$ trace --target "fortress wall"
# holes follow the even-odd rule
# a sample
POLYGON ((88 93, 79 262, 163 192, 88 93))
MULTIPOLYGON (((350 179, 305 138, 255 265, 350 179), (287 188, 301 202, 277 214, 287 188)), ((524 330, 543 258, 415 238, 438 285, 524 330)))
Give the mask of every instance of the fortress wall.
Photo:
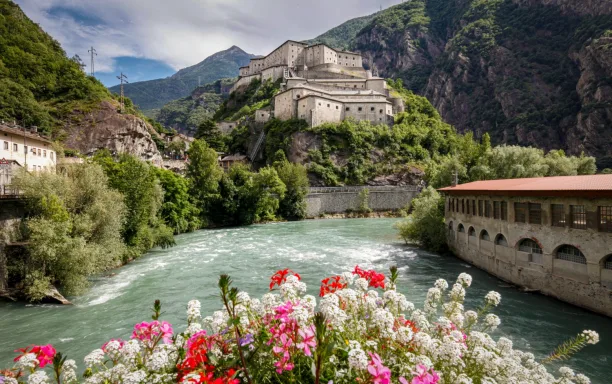
MULTIPOLYGON (((359 192, 357 189, 347 192, 338 191, 336 192, 314 193, 309 193, 306 198, 307 206, 307 217, 312 218, 320 216, 322 214, 336 214, 358 209, 360 203, 359 192)), ((396 189, 382 190, 378 191, 373 189, 369 189, 369 197, 368 202, 369 208, 375 211, 390 211, 405 208, 418 193, 416 190, 397 188, 396 189)))

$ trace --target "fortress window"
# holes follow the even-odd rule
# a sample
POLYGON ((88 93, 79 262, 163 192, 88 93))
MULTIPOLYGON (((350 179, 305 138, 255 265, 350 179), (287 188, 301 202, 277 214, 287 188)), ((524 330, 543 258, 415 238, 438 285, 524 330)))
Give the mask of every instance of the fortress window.
POLYGON ((573 246, 567 245, 563 245, 558 249, 556 257, 558 259, 564 260, 576 263, 583 264, 587 264, 586 259, 584 255, 580 250, 573 246))
POLYGON ((371 108, 372 113, 375 109, 375 107, 371 107, 371 108))
POLYGON ((358 111, 362 112, 360 111, 362 111, 362 107, 358 107, 358 111))
POLYGON ((350 111, 350 107, 346 107, 346 111, 350 111))
POLYGON ((18 144, 13 144, 13 151, 16 151, 14 152, 18 151, 18 144))
POLYGON ((4 150, 8 150, 9 148, 9 143, 6 141, 4 141, 4 150))
POLYGON ((503 234, 498 234, 497 238, 496 236, 495 244, 501 246, 508 247, 508 243, 506 239, 503 234))
POLYGON ((494 201, 493 206, 494 206, 493 213, 493 218, 496 219, 500 219, 501 209, 501 205, 499 201, 494 201))
POLYGON ((47 151, 45 150, 43 150, 43 157, 46 158, 47 156, 47 151))
POLYGON ((487 231, 485 230, 482 231, 480 236, 481 240, 488 241, 490 241, 490 237, 487 231))
POLYGON ((379 112, 381 115, 383 113, 383 109, 380 109, 379 112))
POLYGON ((612 270, 612 255, 608 255, 604 260, 603 265, 604 269, 612 270))
POLYGON ((558 227, 565 227, 566 223, 565 217, 564 206, 563 204, 551 204, 551 226, 558 227))
POLYGON ((501 220, 506 221, 507 221, 508 217, 508 209, 507 202, 503 201, 502 203, 501 201, 501 220))
POLYGON ((519 244, 519 251, 534 254, 541 254, 543 253, 541 248, 537 242, 531 239, 523 239, 519 244))
POLYGON ((339 106, 336 106, 337 111, 339 108, 339 106))
POLYGON ((570 210, 571 214, 571 227, 575 229, 587 229, 586 222, 586 211, 584 205, 572 205, 570 210))
POLYGON ((297 97, 297 99, 301 98, 301 95, 298 94, 296 97, 297 97))
POLYGON ((484 215, 484 201, 482 200, 478 200, 478 216, 483 217, 484 215))
POLYGON ((53 160, 54 158, 54 152, 50 152, 50 159, 53 160))

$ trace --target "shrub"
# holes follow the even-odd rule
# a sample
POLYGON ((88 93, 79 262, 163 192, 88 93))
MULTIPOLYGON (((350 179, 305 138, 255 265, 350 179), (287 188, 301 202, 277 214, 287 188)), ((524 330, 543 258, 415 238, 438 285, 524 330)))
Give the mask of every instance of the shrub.
POLYGON ((412 201, 413 210, 407 219, 401 222, 396 225, 400 236, 406 243, 413 242, 417 243, 429 250, 438 252, 445 250, 446 239, 444 221, 444 200, 440 194, 431 186, 422 191, 420 195, 412 201))

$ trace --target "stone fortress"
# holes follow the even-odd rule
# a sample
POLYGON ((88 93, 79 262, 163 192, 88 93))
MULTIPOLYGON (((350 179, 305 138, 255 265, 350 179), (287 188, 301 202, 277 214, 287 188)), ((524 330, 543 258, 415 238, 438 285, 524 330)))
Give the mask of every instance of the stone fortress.
POLYGON ((256 79, 263 81, 282 79, 281 92, 274 97, 272 108, 256 111, 255 120, 264 123, 273 117, 283 120, 297 118, 306 120, 310 126, 315 126, 328 122, 338 122, 351 118, 357 121, 366 120, 376 124, 393 124, 393 116, 404 110, 403 99, 391 97, 386 82, 383 78, 373 76, 371 71, 364 70, 362 56, 358 53, 336 50, 324 44, 310 45, 296 41, 288 40, 265 57, 251 59, 250 64, 240 68, 240 78, 231 90, 234 91, 246 86, 256 79))

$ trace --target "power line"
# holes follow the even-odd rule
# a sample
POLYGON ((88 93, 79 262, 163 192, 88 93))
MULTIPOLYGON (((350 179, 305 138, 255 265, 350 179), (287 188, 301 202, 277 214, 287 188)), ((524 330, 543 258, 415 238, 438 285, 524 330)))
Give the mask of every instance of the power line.
POLYGON ((127 80, 128 77, 121 72, 121 75, 116 77, 120 80, 121 83, 120 88, 120 99, 121 109, 121 113, 124 113, 124 83, 126 84, 130 83, 127 80))
POLYGON ((90 50, 87 51, 91 54, 91 67, 90 74, 92 77, 95 76, 94 61, 94 55, 97 56, 97 53, 93 46, 92 46, 90 50))

